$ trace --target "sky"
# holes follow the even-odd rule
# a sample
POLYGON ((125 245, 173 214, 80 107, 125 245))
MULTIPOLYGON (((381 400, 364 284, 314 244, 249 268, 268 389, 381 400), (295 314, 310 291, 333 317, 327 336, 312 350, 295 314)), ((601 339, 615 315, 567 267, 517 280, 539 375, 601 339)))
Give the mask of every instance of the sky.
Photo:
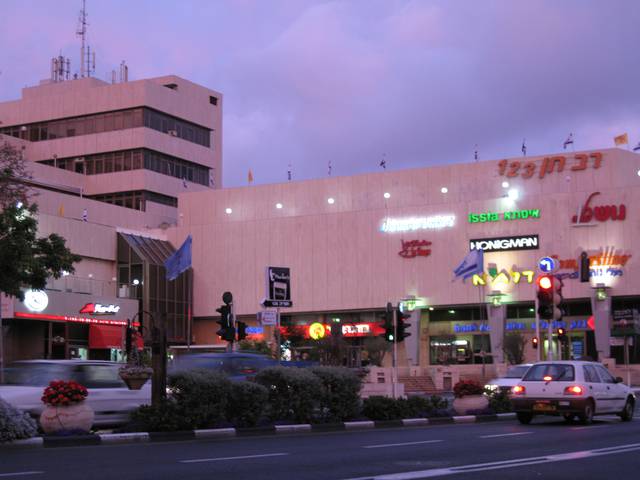
MULTIPOLYGON (((473 160, 476 149, 480 160, 521 156, 523 140, 529 156, 560 152, 569 134, 573 133, 575 150, 614 147, 613 136, 627 132, 631 149, 640 142, 640 60, 640 3, 636 0, 356 0, 348 1, 270 0, 87 0, 90 44, 97 54, 96 78, 108 79, 123 59, 128 63, 130 80, 175 74, 223 93, 223 182, 226 187, 247 185, 249 169, 256 184, 286 182, 289 168, 294 181, 381 171, 382 158, 388 171, 473 160)), ((19 98, 21 89, 49 76, 50 59, 60 53, 71 58, 73 72, 79 70, 80 39, 75 35, 82 0, 1 0, 0 19, 0 102, 19 98)))

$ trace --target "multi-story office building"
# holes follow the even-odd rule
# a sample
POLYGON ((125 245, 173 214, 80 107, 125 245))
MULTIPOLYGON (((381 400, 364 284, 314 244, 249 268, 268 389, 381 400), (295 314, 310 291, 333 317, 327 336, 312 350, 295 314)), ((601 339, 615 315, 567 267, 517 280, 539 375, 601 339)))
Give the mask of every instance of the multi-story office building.
POLYGON ((165 230, 177 222, 178 194, 187 191, 204 191, 222 187, 222 94, 175 76, 110 84, 90 77, 64 81, 47 80, 34 87, 24 88, 20 100, 0 103, 0 141, 8 141, 21 151, 32 174, 33 200, 39 204, 39 225, 42 236, 55 231, 64 236, 72 250, 83 257, 74 274, 50 282, 44 294, 29 294, 26 303, 5 299, 3 306, 7 359, 18 358, 89 356, 96 358, 113 358, 121 343, 121 324, 140 311, 147 311, 158 321, 166 321, 169 340, 174 343, 185 343, 189 329, 190 280, 185 275, 170 284, 164 280, 162 262, 174 248, 164 240, 165 230))

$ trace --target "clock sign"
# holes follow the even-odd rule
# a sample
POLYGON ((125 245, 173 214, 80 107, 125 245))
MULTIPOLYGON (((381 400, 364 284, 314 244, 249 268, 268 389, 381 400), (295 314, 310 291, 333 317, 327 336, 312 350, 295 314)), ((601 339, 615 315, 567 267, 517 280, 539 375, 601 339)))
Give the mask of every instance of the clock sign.
POLYGON ((39 290, 29 290, 25 292, 24 304, 30 311, 37 312, 42 312, 47 308, 48 304, 48 297, 45 291, 39 290))

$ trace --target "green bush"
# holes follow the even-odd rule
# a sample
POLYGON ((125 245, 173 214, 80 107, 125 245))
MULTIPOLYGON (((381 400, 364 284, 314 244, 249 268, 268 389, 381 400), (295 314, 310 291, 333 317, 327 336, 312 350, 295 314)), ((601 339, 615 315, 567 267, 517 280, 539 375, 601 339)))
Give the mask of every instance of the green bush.
POLYGON ((320 379, 308 370, 292 367, 270 367, 259 372, 254 380, 268 389, 269 395, 269 408, 267 413, 272 420, 292 420, 302 423, 307 423, 312 421, 315 408, 319 405, 319 400, 323 394, 323 387, 320 379))
POLYGON ((363 415, 372 420, 392 420, 404 418, 407 413, 407 401, 403 399, 394 399, 389 397, 379 396, 372 396, 363 400, 363 415))
POLYGON ((169 376, 168 384, 172 393, 172 398, 175 402, 180 412, 193 428, 210 428, 225 420, 226 409, 231 393, 231 382, 227 377, 220 373, 207 370, 193 370, 173 374, 169 376))
POLYGON ((263 386, 254 382, 243 381, 232 383, 230 398, 227 407, 227 412, 226 416, 229 421, 233 422, 236 427, 250 427, 255 426, 262 415, 266 407, 268 396, 268 390, 263 386))
POLYGON ((131 413, 131 423, 123 430, 130 431, 155 432, 189 430, 193 429, 191 418, 184 417, 180 408, 174 400, 168 400, 163 402, 157 407, 150 405, 142 405, 131 413))
POLYGON ((489 409, 496 413, 508 413, 513 411, 513 409, 509 394, 506 392, 497 390, 492 392, 489 396, 489 409))
POLYGON ((358 415, 360 408, 360 398, 359 394, 361 387, 361 378, 353 371, 347 368, 341 367, 314 367, 309 370, 321 380, 323 388, 322 394, 319 399, 320 415, 320 419, 324 421, 343 421, 353 418, 358 415))
POLYGON ((30 417, 28 413, 24 413, 7 402, 0 398, 0 443, 33 437, 37 432, 37 426, 35 421, 30 417))

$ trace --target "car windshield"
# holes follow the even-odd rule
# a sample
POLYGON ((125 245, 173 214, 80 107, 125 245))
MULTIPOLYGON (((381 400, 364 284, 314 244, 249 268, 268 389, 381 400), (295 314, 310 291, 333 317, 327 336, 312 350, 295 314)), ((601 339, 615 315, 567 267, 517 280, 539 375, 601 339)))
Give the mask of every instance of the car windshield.
POLYGON ((547 381, 551 380, 556 381, 572 381, 575 379, 574 366, 567 364, 540 364, 536 365, 532 365, 523 378, 524 381, 547 381))
POLYGON ((514 366, 508 370, 505 376, 505 378, 522 378, 529 368, 529 366, 514 366))

